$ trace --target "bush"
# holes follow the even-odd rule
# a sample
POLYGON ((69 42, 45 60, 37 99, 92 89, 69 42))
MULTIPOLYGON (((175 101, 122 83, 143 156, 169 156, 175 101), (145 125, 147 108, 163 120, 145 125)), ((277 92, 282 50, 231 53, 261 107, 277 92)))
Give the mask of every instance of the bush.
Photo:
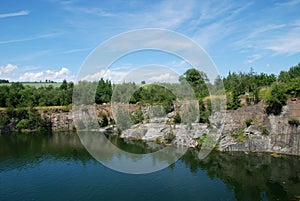
POLYGON ((168 143, 172 142, 176 137, 174 133, 173 132, 169 132, 165 137, 165 139, 167 142, 168 143))
POLYGON ((231 110, 229 109, 231 109, 235 110, 240 107, 241 107, 241 104, 238 93, 237 94, 236 90, 233 90, 232 92, 231 99, 228 99, 227 102, 227 109, 231 110))
POLYGON ((102 127, 106 127, 108 124, 108 119, 106 114, 102 112, 101 111, 98 115, 98 122, 101 128, 102 127))
POLYGON ((264 126, 262 127, 261 128, 262 135, 266 136, 269 135, 269 131, 267 127, 264 126))
POLYGON ((298 127, 300 124, 300 120, 295 118, 290 118, 288 121, 288 122, 290 125, 298 127))
POLYGON ((161 117, 163 117, 167 114, 166 113, 163 106, 161 105, 152 105, 154 106, 150 106, 149 109, 149 114, 150 118, 161 117))
POLYGON ((27 119, 22 119, 21 122, 20 120, 16 126, 16 129, 20 131, 20 130, 24 129, 28 129, 30 125, 30 121, 27 119))
POLYGON ((130 128, 131 124, 129 116, 128 111, 123 110, 119 108, 118 108, 116 113, 116 117, 117 127, 118 125, 119 129, 124 130, 130 128))
POLYGON ((140 108, 132 114, 131 117, 133 123, 136 124, 143 122, 144 119, 143 114, 141 108, 140 108))
POLYGON ((253 120, 251 119, 246 119, 246 121, 245 122, 247 127, 248 127, 252 124, 253 120))
POLYGON ((181 123, 181 117, 179 113, 176 113, 174 117, 174 123, 179 123, 177 124, 181 123))
POLYGON ((282 109, 283 106, 286 105, 286 99, 287 97, 285 89, 286 88, 285 85, 281 84, 276 84, 272 86, 272 89, 270 95, 268 96, 266 101, 268 105, 266 112, 269 114, 279 115, 281 113, 282 109))

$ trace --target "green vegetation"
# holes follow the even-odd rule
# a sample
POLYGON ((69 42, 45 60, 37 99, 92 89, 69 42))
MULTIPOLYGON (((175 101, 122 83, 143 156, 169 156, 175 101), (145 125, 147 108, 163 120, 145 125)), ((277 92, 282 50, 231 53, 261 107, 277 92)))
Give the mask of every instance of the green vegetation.
POLYGON ((167 143, 171 143, 176 137, 174 133, 173 132, 169 132, 168 134, 167 132, 167 136, 166 134, 165 139, 167 143))
MULTIPOLYGON (((223 82, 227 96, 227 109, 236 109, 242 106, 241 98, 249 105, 258 103, 260 100, 264 100, 267 105, 266 113, 276 115, 280 114, 289 97, 300 97, 300 63, 296 66, 292 67, 287 71, 281 71, 277 79, 274 74, 256 73, 252 69, 247 73, 242 72, 236 73, 229 72, 228 76, 223 78, 219 76, 212 82, 210 81, 205 73, 195 69, 189 69, 183 75, 179 77, 179 83, 159 83, 147 84, 144 82, 141 84, 131 83, 113 84, 109 81, 102 78, 97 82, 81 81, 77 83, 75 88, 73 83, 65 80, 61 83, 55 83, 49 80, 45 83, 10 83, 6 80, 0 80, 0 111, 4 111, 7 107, 6 116, 1 114, 0 121, 2 129, 9 124, 11 128, 18 129, 38 129, 46 126, 42 122, 45 118, 37 119, 38 124, 33 123, 37 117, 35 115, 34 109, 41 108, 46 111, 48 107, 62 107, 64 111, 69 111, 72 105, 72 97, 78 97, 76 104, 102 104, 111 102, 124 103, 138 103, 142 105, 150 105, 155 115, 162 116, 175 110, 174 106, 174 102, 189 99, 191 96, 188 85, 193 89, 198 102, 195 106, 183 107, 184 111, 181 116, 177 113, 174 119, 174 123, 185 123, 190 124, 194 122, 209 123, 209 117, 212 111, 211 101, 208 97, 210 88, 216 99, 222 92, 223 82), (10 111, 17 111, 21 108, 27 108, 21 119, 14 113, 8 114, 10 111), (92 95, 96 98, 93 100, 85 100, 92 95), (197 114, 197 108, 201 114, 197 114)), ((120 118, 125 115, 123 111, 117 111, 119 118, 118 122, 123 129, 129 127, 131 122, 136 124, 143 121, 143 117, 141 109, 125 116, 131 118, 120 118)), ((105 115, 99 117, 99 124, 104 127, 113 121, 105 115)), ((290 125, 298 125, 297 121, 291 121, 290 125)), ((96 125, 85 125, 89 127, 93 127, 96 125)), ((250 121, 245 123, 250 126, 250 121)))
POLYGON ((247 136, 244 134, 244 130, 243 129, 241 130, 236 133, 233 133, 230 135, 238 141, 241 142, 245 140, 249 139, 249 136, 247 136))
POLYGON ((261 128, 262 135, 266 136, 269 135, 269 131, 267 127, 263 126, 261 128))
POLYGON ((209 80, 206 74, 196 69, 188 69, 183 75, 179 77, 179 81, 183 81, 184 80, 188 82, 193 89, 197 98, 200 99, 201 99, 209 95, 209 93, 207 85, 209 81, 209 80))
POLYGON ((51 123, 49 119, 45 116, 41 117, 37 110, 33 109, 34 108, 26 109, 20 108, 16 109, 9 107, 5 113, 1 114, 0 121, 0 130, 4 132, 16 131, 20 132, 21 131, 51 131, 51 123))
POLYGON ((120 108, 118 108, 116 114, 116 120, 118 127, 122 130, 124 130, 130 128, 131 125, 130 116, 128 112, 129 111, 124 110, 120 108))
POLYGON ((174 123, 178 123, 177 124, 181 123, 181 117, 179 113, 176 113, 174 117, 174 123))
POLYGON ((9 81, 8 80, 0 79, 0 83, 9 83, 9 81))
POLYGON ((288 121, 289 124, 293 126, 298 127, 300 124, 300 120, 296 118, 290 118, 288 121))
POLYGON ((139 109, 133 112, 133 114, 131 114, 131 119, 134 124, 142 123, 144 119, 143 114, 141 108, 139 108, 139 109))
POLYGON ((251 119, 246 119, 245 122, 246 126, 248 127, 252 124, 253 120, 251 119))
POLYGON ((60 86, 55 88, 51 85, 46 87, 42 87, 38 88, 30 86, 25 86, 21 83, 12 83, 8 86, 0 86, 0 107, 14 107, 12 108, 20 107, 24 107, 47 106, 66 106, 72 103, 73 84, 72 82, 68 83, 64 79, 64 81, 60 86))
POLYGON ((110 102, 112 94, 112 87, 111 82, 107 80, 105 82, 103 78, 101 78, 98 83, 96 91, 95 99, 95 103, 99 104, 106 103, 110 102))
POLYGON ((101 111, 98 115, 98 122, 101 128, 102 127, 106 127, 109 123, 108 118, 106 113, 102 112, 101 111))

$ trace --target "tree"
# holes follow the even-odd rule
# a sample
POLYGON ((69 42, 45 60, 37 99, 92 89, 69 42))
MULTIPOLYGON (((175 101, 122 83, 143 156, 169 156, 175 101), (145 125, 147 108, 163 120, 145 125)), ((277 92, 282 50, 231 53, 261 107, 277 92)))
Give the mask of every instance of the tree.
POLYGON ((206 83, 210 81, 209 80, 206 74, 203 72, 193 68, 186 71, 183 75, 179 77, 179 81, 181 81, 185 80, 190 84, 194 91, 197 98, 202 98, 208 96, 209 94, 208 88, 206 83))
POLYGON ((96 90, 96 94, 95 101, 97 104, 101 104, 110 102, 111 100, 112 93, 112 89, 111 82, 107 80, 105 82, 103 78, 101 78, 98 82, 97 88, 96 90))
POLYGON ((62 90, 67 90, 68 88, 68 84, 66 80, 64 79, 62 83, 59 88, 62 90))
POLYGON ((238 93, 236 90, 233 90, 232 92, 232 96, 230 100, 227 100, 227 109, 233 109, 235 110, 241 106, 241 105, 238 93))
POLYGON ((130 118, 129 118, 130 116, 128 112, 129 111, 124 110, 120 108, 118 108, 116 112, 116 122, 118 127, 122 130, 124 130, 130 128, 131 124, 130 118))
POLYGON ((282 108, 286 103, 287 94, 286 93, 286 88, 285 84, 274 84, 272 87, 271 93, 268 97, 266 101, 268 105, 267 109, 267 113, 277 115, 281 113, 282 109, 282 108))
POLYGON ((220 75, 219 75, 215 78, 214 82, 214 86, 215 92, 216 92, 223 89, 223 82, 220 75))

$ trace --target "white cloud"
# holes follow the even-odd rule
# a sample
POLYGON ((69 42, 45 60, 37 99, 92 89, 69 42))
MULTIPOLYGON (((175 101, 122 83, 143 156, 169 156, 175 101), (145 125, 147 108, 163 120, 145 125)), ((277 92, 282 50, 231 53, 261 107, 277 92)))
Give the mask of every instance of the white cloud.
POLYGON ((18 12, 4 13, 0 14, 0 19, 3 18, 14 17, 28 15, 30 12, 27 10, 23 10, 18 12))
POLYGON ((105 79, 106 80, 110 80, 114 83, 120 83, 124 81, 124 78, 127 74, 127 72, 116 71, 106 70, 101 70, 100 72, 84 76, 84 77, 79 80, 92 81, 97 81, 101 78, 105 79))
MULTIPOLYGON (((285 24, 273 24, 261 25, 260 27, 251 29, 247 35, 242 39, 235 42, 233 45, 239 49, 252 49, 257 51, 262 50, 271 50, 275 55, 280 54, 286 54, 291 55, 295 54, 300 53, 300 42, 299 38, 300 28, 300 21, 298 20, 293 21, 293 22, 285 24)), ((250 57, 250 61, 252 60, 250 57)))
POLYGON ((261 58, 262 56, 258 54, 254 54, 254 55, 249 56, 247 62, 248 63, 250 64, 261 58))
MULTIPOLYGON (((175 2, 171 0, 164 1, 154 2, 146 6, 141 3, 136 3, 142 7, 131 7, 136 10, 128 12, 123 9, 119 11, 113 13, 103 9, 103 6, 89 7, 84 8, 73 5, 62 6, 64 9, 71 12, 76 15, 85 14, 91 14, 95 16, 106 17, 110 17, 111 23, 116 27, 117 25, 119 31, 125 31, 144 28, 155 27, 157 28, 174 29, 178 28, 184 23, 192 16, 195 9, 195 2, 197 1, 191 0, 187 1, 181 0, 175 2)), ((73 26, 73 27, 88 30, 92 27, 103 26, 102 24, 99 24, 99 20, 93 20, 95 18, 83 21, 76 21, 71 19, 67 21, 73 26)), ((127 6, 133 5, 135 3, 128 3, 127 6)), ((120 5, 114 5, 117 7, 120 5)))
POLYGON ((167 74, 162 74, 158 76, 156 76, 149 78, 150 81, 155 82, 178 82, 178 77, 174 75, 169 74, 171 73, 165 73, 167 74))
POLYGON ((281 6, 285 7, 294 6, 300 3, 300 0, 289 0, 291 1, 281 2, 276 4, 277 6, 281 6))
POLYGON ((251 3, 241 4, 235 3, 228 1, 201 1, 199 5, 199 12, 200 14, 198 18, 190 21, 190 27, 194 27, 193 32, 193 39, 199 43, 203 48, 207 49, 214 44, 220 41, 229 36, 233 35, 239 28, 239 26, 236 20, 236 16, 243 12, 245 10, 253 4, 251 3))
POLYGON ((270 39, 265 42, 265 49, 268 49, 273 51, 277 54, 288 54, 290 55, 300 53, 300 39, 299 41, 300 34, 299 36, 300 30, 300 26, 299 26, 295 28, 294 28, 289 31, 283 33, 270 39))
POLYGON ((0 79, 11 80, 11 77, 15 75, 18 70, 18 67, 16 65, 10 64, 5 65, 7 66, 0 66, 0 79))
POLYGON ((37 35, 32 37, 17 39, 2 41, 0 41, 0 44, 8 44, 12 43, 23 42, 35 40, 40 39, 49 38, 56 37, 62 35, 61 33, 48 33, 50 34, 45 34, 37 35))
POLYGON ((56 53, 59 54, 70 54, 74 53, 87 51, 91 51, 92 48, 79 48, 75 49, 72 49, 60 52, 56 53))
POLYGON ((43 81, 47 79, 47 80, 58 81, 58 82, 63 80, 65 79, 69 81, 73 81, 75 77, 68 68, 64 67, 57 71, 52 70, 48 70, 37 72, 27 72, 22 75, 18 78, 18 81, 29 81, 33 82, 34 81, 38 81, 42 80, 43 81))
POLYGON ((56 70, 43 70, 35 72, 31 72, 34 70, 38 70, 42 67, 31 66, 19 67, 17 65, 9 64, 5 65, 7 66, 0 66, 0 78, 3 79, 7 79, 10 81, 19 81, 23 82, 27 81, 31 82, 38 81, 43 81, 48 80, 57 81, 59 82, 65 79, 68 81, 72 81, 76 78, 75 77, 68 68, 64 67, 59 70, 55 71, 56 70))

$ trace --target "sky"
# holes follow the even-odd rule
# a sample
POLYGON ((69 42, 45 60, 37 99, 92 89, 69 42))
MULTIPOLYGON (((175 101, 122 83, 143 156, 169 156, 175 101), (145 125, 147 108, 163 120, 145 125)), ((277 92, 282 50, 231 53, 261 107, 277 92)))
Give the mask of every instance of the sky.
MULTIPOLYGON (((216 0, 207 1, 199 0, 168 0, 164 1, 132 0, 125 1, 115 0, 87 0, 0 0, 0 79, 7 79, 11 81, 43 81, 47 79, 60 82, 64 79, 76 81, 80 69, 92 51, 109 39, 122 33, 139 29, 154 28, 170 30, 190 38, 203 48, 214 63, 221 76, 226 76, 229 71, 241 72, 247 72, 252 68, 257 72, 272 73, 276 74, 298 64, 300 60, 300 0, 285 0, 248 1, 216 0)), ((129 72, 142 66, 157 64, 161 66, 169 66, 180 75, 191 66, 180 58, 166 53, 146 50, 125 56, 114 63, 104 73, 99 71, 96 77, 103 75, 107 78, 119 80, 129 72)), ((172 74, 165 73, 149 78, 159 82, 160 78, 165 79, 172 74)))

